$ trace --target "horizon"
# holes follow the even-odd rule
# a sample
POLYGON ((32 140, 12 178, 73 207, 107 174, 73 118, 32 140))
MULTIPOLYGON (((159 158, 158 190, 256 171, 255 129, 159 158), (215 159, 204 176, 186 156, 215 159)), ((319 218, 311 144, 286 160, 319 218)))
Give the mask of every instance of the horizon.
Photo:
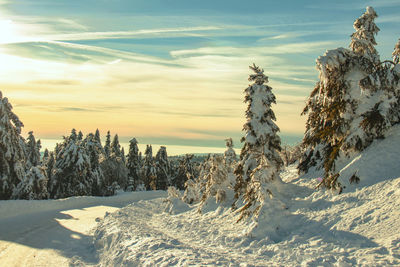
POLYGON ((382 60, 389 59, 399 36, 400 2, 391 0, 346 2, 280 1, 255 1, 254 6, 239 1, 219 2, 204 1, 193 3, 178 1, 167 4, 160 0, 142 1, 115 0, 98 2, 87 0, 79 2, 42 0, 34 1, 14 1, 0 0, 0 63, 0 89, 13 105, 13 110, 24 123, 23 136, 32 130, 37 140, 60 140, 74 128, 88 134, 98 127, 103 137, 108 130, 120 136, 120 142, 126 144, 129 138, 134 137, 142 144, 165 145, 172 155, 180 151, 210 149, 209 154, 224 150, 226 138, 232 137, 236 148, 241 147, 240 139, 245 118, 244 90, 248 85, 249 66, 254 62, 264 69, 277 100, 277 104, 272 106, 276 116, 283 144, 293 144, 304 135, 306 117, 300 115, 306 100, 318 79, 315 60, 329 49, 348 47, 353 30, 353 21, 363 14, 366 6, 373 6, 378 15, 376 23, 381 30, 377 37, 377 48, 382 60))

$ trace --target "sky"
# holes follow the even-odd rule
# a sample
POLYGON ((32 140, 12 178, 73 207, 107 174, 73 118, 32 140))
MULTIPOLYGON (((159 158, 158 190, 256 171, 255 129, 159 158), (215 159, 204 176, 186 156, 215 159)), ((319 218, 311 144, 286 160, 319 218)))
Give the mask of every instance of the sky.
POLYGON ((49 148, 74 128, 86 134, 98 128, 103 137, 109 129, 112 135, 116 133, 125 144, 134 136, 142 144, 166 145, 170 154, 197 152, 222 152, 225 144, 224 139, 231 137, 239 150, 246 106, 243 91, 248 85, 249 65, 255 63, 264 69, 277 100, 277 104, 273 106, 283 143, 292 144, 301 140, 305 127, 305 117, 300 116, 306 100, 318 79, 315 60, 327 50, 349 46, 354 20, 360 16, 368 5, 374 7, 379 16, 376 21, 381 30, 377 37, 377 49, 383 59, 390 59, 395 44, 400 36, 400 0, 352 1, 273 1, 159 0, 0 0, 0 89, 14 106, 14 111, 24 123, 23 135, 31 131, 49 148))

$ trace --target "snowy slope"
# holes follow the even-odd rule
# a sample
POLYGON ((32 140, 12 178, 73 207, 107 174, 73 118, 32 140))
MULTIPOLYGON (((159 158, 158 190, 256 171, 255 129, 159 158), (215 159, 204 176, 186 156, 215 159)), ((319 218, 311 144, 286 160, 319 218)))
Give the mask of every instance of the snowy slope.
POLYGON ((298 176, 294 165, 282 171, 281 176, 286 183, 282 185, 281 192, 284 204, 288 209, 282 209, 277 216, 272 215, 262 220, 259 226, 265 235, 246 236, 247 226, 244 222, 236 223, 238 216, 228 208, 218 207, 200 215, 196 206, 189 207, 180 202, 172 213, 165 213, 167 204, 163 198, 137 202, 106 216, 99 224, 95 232, 95 247, 99 250, 100 266, 148 266, 185 265, 281 266, 400 266, 400 153, 400 127, 394 127, 385 140, 378 140, 369 149, 349 159, 343 158, 340 163, 343 184, 347 186, 343 193, 339 195, 324 191, 316 191, 318 172, 308 174, 306 179, 298 176), (357 186, 346 184, 347 176, 352 174, 357 170, 361 181, 357 186))

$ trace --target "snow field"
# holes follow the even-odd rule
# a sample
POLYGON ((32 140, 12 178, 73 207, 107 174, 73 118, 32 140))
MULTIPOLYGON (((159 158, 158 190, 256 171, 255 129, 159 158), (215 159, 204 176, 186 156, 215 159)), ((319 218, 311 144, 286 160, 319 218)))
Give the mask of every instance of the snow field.
POLYGON ((314 189, 322 172, 313 171, 302 177, 298 177, 296 166, 292 165, 282 170, 280 175, 284 183, 276 186, 278 196, 270 201, 272 203, 260 217, 256 231, 249 235, 249 228, 255 226, 246 221, 236 222, 240 214, 232 212, 228 205, 223 206, 213 205, 211 200, 202 215, 198 211, 198 204, 189 206, 178 199, 172 200, 172 206, 163 198, 137 202, 106 216, 99 224, 94 234, 95 245, 99 253, 99 266, 191 266, 217 265, 228 266, 400 266, 400 171, 399 167, 400 127, 396 126, 390 131, 385 139, 376 141, 366 150, 349 158, 341 158, 338 165, 341 169, 341 183, 347 186, 339 196, 334 192, 314 189), (356 170, 361 180, 359 184, 349 184, 348 179, 356 170))

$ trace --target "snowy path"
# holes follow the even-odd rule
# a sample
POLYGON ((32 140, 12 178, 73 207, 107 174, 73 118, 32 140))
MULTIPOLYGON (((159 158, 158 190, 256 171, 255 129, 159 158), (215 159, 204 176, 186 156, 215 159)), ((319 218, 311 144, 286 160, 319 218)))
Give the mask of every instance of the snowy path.
POLYGON ((0 201, 0 266, 68 266, 72 263, 84 266, 89 266, 97 263, 96 252, 93 246, 93 234, 91 230, 97 225, 96 218, 103 217, 106 212, 113 212, 126 205, 135 201, 165 196, 164 192, 137 192, 133 193, 124 193, 117 196, 104 198, 90 197, 79 197, 62 200, 28 201, 0 201))

